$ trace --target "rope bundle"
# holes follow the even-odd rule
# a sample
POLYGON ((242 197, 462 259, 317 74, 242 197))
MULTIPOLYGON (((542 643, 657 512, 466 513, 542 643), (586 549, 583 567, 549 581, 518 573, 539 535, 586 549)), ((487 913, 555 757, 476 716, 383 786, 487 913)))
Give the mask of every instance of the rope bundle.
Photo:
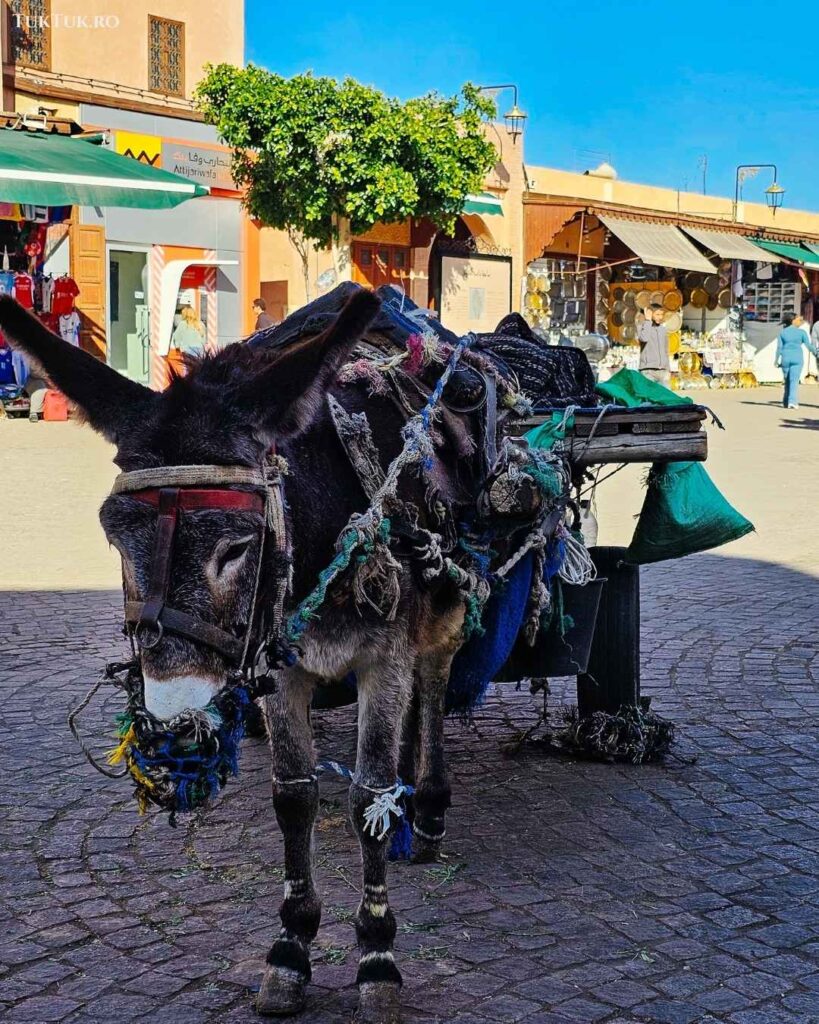
POLYGON ((222 789, 229 777, 237 775, 240 743, 244 736, 246 715, 258 691, 240 683, 224 689, 203 709, 187 711, 168 722, 160 722, 147 712, 141 704, 141 688, 132 684, 128 692, 127 711, 117 717, 119 744, 107 756, 107 763, 112 766, 124 764, 133 781, 140 812, 145 813, 150 803, 168 812, 170 823, 174 826, 177 813, 192 811, 202 806, 222 789))
POLYGON ((337 553, 330 565, 320 574, 318 584, 290 616, 285 629, 285 637, 294 647, 302 637, 311 621, 317 618, 329 588, 349 566, 359 551, 365 556, 358 564, 354 590, 358 599, 394 617, 400 592, 400 565, 389 552, 388 544, 390 525, 384 507, 396 500, 399 480, 405 469, 413 465, 431 469, 434 451, 431 435, 433 415, 445 388, 462 355, 476 339, 469 333, 461 339, 452 351, 446 366, 422 410, 408 421, 402 430, 403 448, 389 466, 383 483, 374 495, 368 509, 363 513, 353 515, 337 540, 337 553), (384 603, 377 604, 369 597, 365 577, 376 580, 385 599, 384 603))

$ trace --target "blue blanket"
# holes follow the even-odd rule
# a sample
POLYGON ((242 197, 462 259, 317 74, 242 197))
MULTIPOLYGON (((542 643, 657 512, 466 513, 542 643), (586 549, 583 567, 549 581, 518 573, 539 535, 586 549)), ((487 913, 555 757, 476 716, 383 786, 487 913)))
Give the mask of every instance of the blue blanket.
POLYGON ((497 674, 510 655, 523 621, 532 580, 533 558, 530 551, 514 567, 503 585, 498 585, 493 591, 483 612, 482 621, 483 632, 472 636, 457 653, 452 666, 446 700, 446 712, 464 714, 481 705, 489 684, 497 674))

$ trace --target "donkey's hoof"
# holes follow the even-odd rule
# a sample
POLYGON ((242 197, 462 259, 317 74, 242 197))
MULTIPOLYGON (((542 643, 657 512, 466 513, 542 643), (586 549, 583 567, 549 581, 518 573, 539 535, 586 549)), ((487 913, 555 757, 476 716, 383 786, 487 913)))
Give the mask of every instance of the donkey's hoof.
POLYGON ((416 820, 413 824, 413 845, 412 862, 420 864, 436 863, 439 859, 442 843, 446 833, 443 818, 437 818, 429 822, 416 820), (422 825, 428 825, 424 829, 422 825))
POLYGON ((396 982, 379 981, 359 983, 359 1003, 357 1012, 354 1018, 355 1024, 400 1024, 401 1017, 400 1010, 400 998, 401 986, 396 982))
POLYGON ((291 969, 275 966, 268 966, 263 977, 256 1001, 256 1009, 259 1014, 269 1016, 286 1016, 298 1013, 304 1008, 306 981, 302 974, 291 969))
POLYGON ((413 850, 411 860, 413 864, 429 864, 438 862, 440 859, 441 842, 429 842, 421 839, 416 836, 413 843, 413 850))
POLYGON ((413 837, 413 864, 436 864, 441 858, 441 839, 430 839, 425 836, 420 836, 417 832, 413 837))

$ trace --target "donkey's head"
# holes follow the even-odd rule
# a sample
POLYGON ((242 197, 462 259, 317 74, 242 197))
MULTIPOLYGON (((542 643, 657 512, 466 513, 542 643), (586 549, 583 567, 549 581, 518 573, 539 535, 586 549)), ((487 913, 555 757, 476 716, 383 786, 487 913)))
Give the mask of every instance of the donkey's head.
MULTIPOLYGON (((278 351, 253 348, 240 343, 193 363, 187 376, 176 378, 161 394, 129 380, 89 354, 64 342, 8 298, 0 298, 0 327, 75 405, 88 424, 117 447, 115 462, 126 474, 180 466, 241 467, 258 471, 276 442, 306 429, 320 407, 323 395, 378 310, 379 302, 370 292, 356 292, 327 331, 278 351)), ((252 624, 254 596, 266 525, 258 484, 196 481, 197 495, 173 485, 173 472, 157 473, 170 479, 165 486, 130 487, 105 499, 99 514, 104 531, 122 557, 127 619, 154 624, 137 630, 148 711, 162 719, 205 706, 224 685, 252 624)))

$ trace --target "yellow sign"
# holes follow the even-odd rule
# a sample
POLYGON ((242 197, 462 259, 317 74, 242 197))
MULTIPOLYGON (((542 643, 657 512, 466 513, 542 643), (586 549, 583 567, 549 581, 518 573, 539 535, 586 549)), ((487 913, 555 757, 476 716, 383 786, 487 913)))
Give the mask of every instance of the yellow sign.
POLYGON ((161 137, 150 135, 116 130, 114 148, 117 153, 154 167, 161 167, 162 141, 161 137))

